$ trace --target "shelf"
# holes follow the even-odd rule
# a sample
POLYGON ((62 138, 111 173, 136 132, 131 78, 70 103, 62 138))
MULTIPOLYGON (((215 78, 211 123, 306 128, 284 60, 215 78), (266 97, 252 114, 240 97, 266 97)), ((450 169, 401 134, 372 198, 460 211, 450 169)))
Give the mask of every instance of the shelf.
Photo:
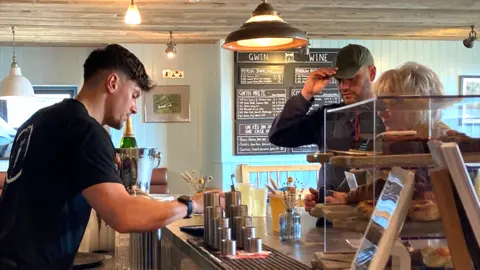
MULTIPOLYGON (((307 161, 311 163, 329 163, 336 167, 349 168, 372 168, 377 167, 377 168, 398 166, 403 167, 422 167, 433 166, 435 165, 431 154, 417 154, 395 155, 360 156, 353 156, 347 155, 343 156, 335 156, 331 153, 315 153, 307 155, 307 161)), ((463 153, 462 155, 465 163, 480 163, 480 152, 473 152, 469 153, 463 153)))

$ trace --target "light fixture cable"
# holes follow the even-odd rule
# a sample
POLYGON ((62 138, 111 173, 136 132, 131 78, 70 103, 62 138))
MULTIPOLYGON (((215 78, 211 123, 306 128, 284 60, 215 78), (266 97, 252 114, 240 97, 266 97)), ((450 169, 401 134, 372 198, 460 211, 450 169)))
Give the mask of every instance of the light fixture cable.
POLYGON ((14 26, 12 26, 11 29, 12 29, 13 41, 13 54, 11 67, 18 67, 18 65, 16 61, 16 46, 15 31, 16 27, 14 26))
POLYGON ((477 38, 476 32, 475 30, 475 26, 473 25, 471 25, 471 32, 469 34, 469 38, 473 38, 475 41, 477 38))

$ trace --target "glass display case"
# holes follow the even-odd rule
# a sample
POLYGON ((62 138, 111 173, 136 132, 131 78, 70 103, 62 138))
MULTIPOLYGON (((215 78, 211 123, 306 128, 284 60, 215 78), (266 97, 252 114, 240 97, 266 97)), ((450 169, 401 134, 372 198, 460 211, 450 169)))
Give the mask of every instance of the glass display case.
MULTIPOLYGON (((409 254, 413 265, 450 267, 452 263, 449 247, 438 247, 438 241, 443 243, 447 240, 444 229, 446 222, 441 218, 446 210, 439 207, 438 190, 433 190, 430 172, 439 166, 430 150, 433 142, 448 144, 458 148, 460 154, 459 161, 460 167, 465 167, 466 177, 469 181, 468 186, 463 192, 473 192, 476 203, 475 207, 480 207, 479 196, 475 188, 480 186, 478 172, 480 165, 480 96, 381 96, 343 107, 325 110, 324 117, 323 150, 307 157, 308 161, 322 163, 319 178, 320 201, 315 208, 320 210, 323 223, 325 239, 323 252, 350 252, 353 269, 367 269, 400 263, 393 258, 389 260, 391 252, 395 253, 400 257, 409 254), (338 236, 338 231, 360 233, 360 239, 344 239, 338 236), (330 240, 335 234, 336 240, 330 240)), ((455 176, 449 176, 456 182, 455 176)), ((468 250, 473 247, 468 243, 468 250)), ((475 204, 473 199, 469 204, 475 204)))

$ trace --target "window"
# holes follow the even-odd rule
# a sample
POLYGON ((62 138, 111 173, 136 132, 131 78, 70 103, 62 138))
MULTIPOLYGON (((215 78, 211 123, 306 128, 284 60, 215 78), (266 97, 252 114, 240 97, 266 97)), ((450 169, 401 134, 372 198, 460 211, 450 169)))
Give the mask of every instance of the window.
POLYGON ((33 86, 36 98, 34 99, 4 100, 0 100, 0 160, 8 160, 16 131, 30 116, 40 109, 51 105, 61 101, 66 98, 74 98, 77 94, 77 86, 33 86))
POLYGON ((1 116, 8 124, 11 128, 17 129, 33 114, 40 109, 62 101, 63 99, 76 97, 77 91, 77 86, 33 86, 36 98, 34 99, 20 100, 7 100, 0 103, 0 112, 1 116))

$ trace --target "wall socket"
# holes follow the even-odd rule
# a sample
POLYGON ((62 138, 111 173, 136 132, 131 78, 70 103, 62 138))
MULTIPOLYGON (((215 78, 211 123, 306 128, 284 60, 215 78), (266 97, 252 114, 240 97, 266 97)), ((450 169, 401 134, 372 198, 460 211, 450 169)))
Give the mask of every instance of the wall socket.
POLYGON ((184 71, 182 70, 163 70, 163 78, 184 78, 184 71))

